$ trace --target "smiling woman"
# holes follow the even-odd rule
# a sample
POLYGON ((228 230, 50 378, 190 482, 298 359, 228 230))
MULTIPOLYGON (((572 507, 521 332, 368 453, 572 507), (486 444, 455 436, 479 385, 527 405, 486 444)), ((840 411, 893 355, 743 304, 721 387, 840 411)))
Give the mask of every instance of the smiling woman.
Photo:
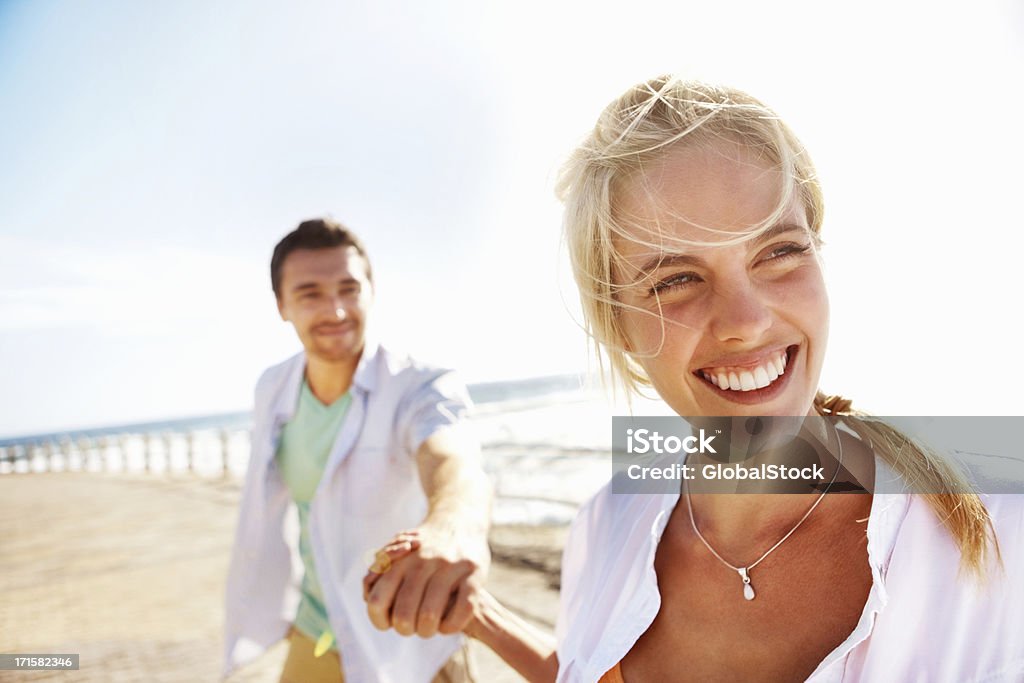
POLYGON ((852 410, 849 401, 818 391, 829 327, 829 304, 820 262, 823 198, 810 156, 786 125, 757 99, 733 89, 663 77, 639 84, 610 105, 564 168, 558 191, 566 205, 565 231, 588 330, 614 378, 631 391, 650 385, 679 416, 702 419, 719 416, 805 419, 826 463, 813 488, 784 493, 691 494, 685 479, 672 494, 616 494, 609 485, 580 510, 565 547, 557 647, 526 627, 485 594, 469 631, 530 679, 562 682, 697 680, 1019 680, 1024 677, 1022 587, 1004 581, 1024 564, 1022 504, 1012 497, 991 496, 984 505, 960 470, 883 422, 852 410), (857 495, 825 496, 836 482, 854 482, 857 495), (896 494, 882 493, 880 485, 901 482, 896 494), (922 619, 938 607, 941 619, 922 619))
POLYGON ((647 378, 666 402, 681 415, 734 414, 742 405, 755 414, 798 415, 807 413, 817 389, 827 335, 828 304, 814 237, 799 195, 779 196, 783 183, 777 168, 737 142, 725 139, 710 144, 676 148, 623 183, 615 210, 611 290, 625 362, 641 365, 632 372, 647 378))

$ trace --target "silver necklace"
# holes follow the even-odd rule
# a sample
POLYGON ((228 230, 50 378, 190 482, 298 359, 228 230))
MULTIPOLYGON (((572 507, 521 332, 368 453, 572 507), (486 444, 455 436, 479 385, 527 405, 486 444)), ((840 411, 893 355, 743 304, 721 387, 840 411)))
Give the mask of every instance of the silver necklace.
POLYGON ((686 479, 683 480, 683 487, 692 528, 699 539, 716 558, 725 565, 738 573, 743 583, 743 597, 750 602, 756 595, 750 577, 749 572, 775 550, 795 532, 810 515, 823 499, 830 489, 837 477, 843 461, 842 444, 838 429, 834 427, 838 444, 838 465, 828 485, 797 523, 777 542, 760 556, 757 560, 745 567, 737 567, 725 560, 710 544, 701 533, 697 527, 694 516, 686 479))

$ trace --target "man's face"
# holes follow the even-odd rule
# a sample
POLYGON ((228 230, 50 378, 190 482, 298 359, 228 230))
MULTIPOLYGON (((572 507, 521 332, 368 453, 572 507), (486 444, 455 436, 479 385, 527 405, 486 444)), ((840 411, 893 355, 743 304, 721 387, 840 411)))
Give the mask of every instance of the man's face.
POLYGON ((344 361, 356 359, 362 351, 365 339, 365 326, 373 295, 372 285, 368 277, 365 260, 353 246, 316 249, 298 249, 289 254, 282 265, 278 306, 282 319, 292 323, 308 355, 330 362, 344 361))

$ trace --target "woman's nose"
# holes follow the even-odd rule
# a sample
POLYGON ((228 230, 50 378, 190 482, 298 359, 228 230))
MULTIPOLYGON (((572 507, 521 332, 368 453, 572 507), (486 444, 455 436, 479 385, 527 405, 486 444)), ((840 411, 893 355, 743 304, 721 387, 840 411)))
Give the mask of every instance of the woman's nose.
POLYGON ((762 293, 750 282, 732 283, 727 290, 716 293, 710 331, 720 341, 758 342, 771 326, 773 320, 771 311, 764 301, 762 293))

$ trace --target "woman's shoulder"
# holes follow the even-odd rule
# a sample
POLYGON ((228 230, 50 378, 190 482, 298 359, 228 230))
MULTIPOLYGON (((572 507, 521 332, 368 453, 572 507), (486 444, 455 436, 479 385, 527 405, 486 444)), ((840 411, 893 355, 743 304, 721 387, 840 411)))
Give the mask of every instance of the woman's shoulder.
MULTIPOLYGON (((894 538, 895 550, 899 554, 920 558, 926 556, 932 559, 933 566, 946 565, 960 568, 961 550, 951 536, 951 532, 927 497, 920 494, 906 494, 909 501, 907 513, 894 538)), ((998 557, 1004 571, 1015 576, 1024 571, 1024 494, 988 494, 980 493, 980 498, 994 534, 995 546, 989 549, 997 551, 988 555, 989 559, 998 557)), ((978 534, 986 533, 987 525, 978 526, 978 534)), ((951 581, 951 585, 960 583, 951 581)))
POLYGON ((1015 558, 1018 565, 1024 570, 1024 494, 990 494, 982 496, 982 501, 988 513, 1000 547, 1000 553, 1006 558, 1008 553, 1015 558))
POLYGON ((595 594, 628 577, 636 578, 646 573, 653 558, 652 549, 656 544, 679 495, 616 493, 613 481, 608 483, 582 506, 570 528, 563 552, 561 586, 563 599, 572 602, 574 596, 595 594))
POLYGON ((1024 493, 999 493, 989 494, 981 493, 981 499, 993 520, 1017 521, 1018 523, 1024 520, 1024 493))
POLYGON ((660 494, 654 493, 644 494, 616 492, 614 479, 603 486, 580 507, 570 528, 569 541, 600 538, 611 540, 633 536, 640 526, 654 527, 660 515, 670 512, 678 498, 678 494, 660 494))
POLYGON ((679 494, 652 494, 616 493, 613 479, 582 505, 572 525, 563 554, 559 618, 556 625, 560 661, 567 666, 581 653, 592 653, 605 636, 606 626, 626 614, 634 614, 639 605, 649 607, 657 601, 657 587, 653 567, 654 550, 679 494))

